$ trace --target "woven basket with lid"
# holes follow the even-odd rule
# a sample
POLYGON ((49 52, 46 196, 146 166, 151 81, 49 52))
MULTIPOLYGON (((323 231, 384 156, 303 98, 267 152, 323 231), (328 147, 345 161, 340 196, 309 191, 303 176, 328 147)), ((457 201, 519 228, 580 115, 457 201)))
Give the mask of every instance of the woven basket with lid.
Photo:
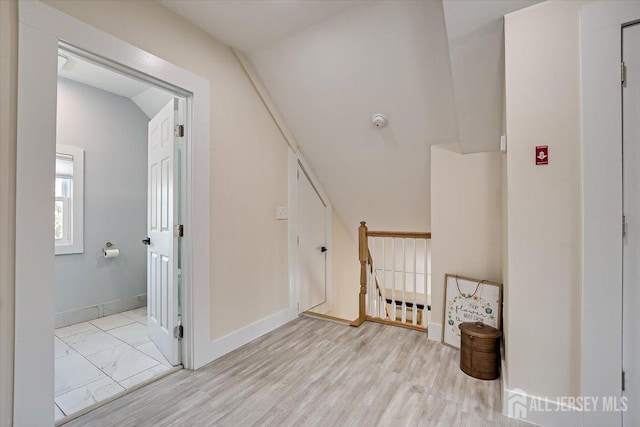
POLYGON ((488 380, 497 379, 500 375, 500 338, 502 334, 500 330, 484 324, 480 322, 467 322, 459 325, 461 333, 461 342, 460 365, 462 371, 471 376, 479 379, 488 380))

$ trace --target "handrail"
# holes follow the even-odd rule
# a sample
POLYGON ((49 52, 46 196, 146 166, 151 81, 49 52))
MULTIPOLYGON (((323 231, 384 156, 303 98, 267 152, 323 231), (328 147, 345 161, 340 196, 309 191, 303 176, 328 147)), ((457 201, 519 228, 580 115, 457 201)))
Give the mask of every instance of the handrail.
MULTIPOLYGON (((395 310, 393 319, 390 317, 389 308, 385 305, 385 312, 388 319, 382 319, 368 315, 367 310, 366 297, 367 293, 368 277, 367 266, 372 274, 372 279, 378 292, 378 296, 382 302, 386 300, 386 295, 383 293, 375 272, 372 255, 369 249, 369 237, 393 238, 410 239, 431 239, 431 232, 404 232, 382 231, 369 231, 366 225, 366 222, 362 221, 358 230, 359 260, 361 267, 360 272, 359 317, 350 324, 356 327, 368 320, 426 331, 427 327, 411 324, 406 322, 404 317, 405 309, 410 302, 404 302, 404 289, 403 292, 402 306, 403 308, 402 321, 395 321, 395 310)), ((426 306, 426 268, 427 262, 425 257, 425 308, 426 306)), ((415 269, 414 271, 414 301, 415 299, 415 269)), ((415 242, 414 244, 414 257, 415 259, 415 242)), ((392 309, 395 309, 395 302, 392 309)), ((414 259, 414 268, 416 264, 414 259)))
POLYGON ((386 237, 409 238, 414 238, 431 239, 431 232, 406 232, 384 231, 367 231, 367 237, 386 237))

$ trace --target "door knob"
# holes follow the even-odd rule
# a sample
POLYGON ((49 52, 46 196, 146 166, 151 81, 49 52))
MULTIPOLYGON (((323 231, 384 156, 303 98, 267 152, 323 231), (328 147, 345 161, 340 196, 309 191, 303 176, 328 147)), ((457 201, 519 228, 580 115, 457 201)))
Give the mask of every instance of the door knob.
POLYGON ((143 244, 148 246, 149 245, 151 244, 151 240, 150 237, 148 237, 142 240, 142 242, 143 244))
POLYGON ((328 249, 326 248, 328 247, 322 246, 320 250, 321 250, 322 253, 326 252, 328 249))

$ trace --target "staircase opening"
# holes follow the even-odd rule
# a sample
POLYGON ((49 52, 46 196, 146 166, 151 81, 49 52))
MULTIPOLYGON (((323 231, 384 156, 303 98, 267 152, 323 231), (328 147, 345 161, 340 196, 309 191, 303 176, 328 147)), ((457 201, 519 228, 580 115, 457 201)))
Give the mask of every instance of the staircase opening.
POLYGON ((431 232, 410 232, 370 231, 363 220, 359 228, 359 259, 361 267, 360 278, 359 317, 350 324, 358 327, 365 321, 373 321, 427 332, 431 307, 430 246, 431 232))

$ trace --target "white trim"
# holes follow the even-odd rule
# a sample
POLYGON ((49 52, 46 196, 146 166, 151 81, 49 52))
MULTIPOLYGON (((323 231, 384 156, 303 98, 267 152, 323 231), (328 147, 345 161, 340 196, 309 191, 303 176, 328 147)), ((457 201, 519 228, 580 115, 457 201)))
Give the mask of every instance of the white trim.
MULTIPOLYGON (((577 408, 555 401, 540 397, 530 395, 518 389, 509 390, 505 389, 503 395, 503 415, 537 425, 549 427, 578 427, 582 426, 583 413, 577 408), (521 413, 510 413, 510 403, 526 409, 521 413)), ((517 406, 513 407, 517 412, 517 406)))
POLYGON ((56 99, 58 45, 62 41, 138 73, 166 83, 191 94, 187 99, 187 140, 186 161, 188 173, 184 185, 186 196, 184 223, 186 232, 183 241, 183 323, 186 329, 183 344, 183 362, 187 368, 198 368, 211 360, 207 354, 210 347, 210 243, 209 182, 210 153, 209 122, 209 82, 205 79, 165 61, 37 1, 19 1, 18 143, 16 189, 16 287, 14 421, 16 425, 53 425, 52 403, 54 386, 53 347, 53 249, 49 200, 53 199, 53 186, 46 184, 54 174, 56 99), (38 126, 33 126, 33 117, 38 117, 38 126))
POLYGON ((15 199, 15 142, 17 126, 16 116, 18 28, 17 15, 17 2, 0 2, 0 50, 5 49, 7 54, 2 56, 0 67, 0 91, 2 95, 0 101, 0 244, 0 313, 0 426, 11 426, 13 417, 14 326, 15 289, 14 285, 15 199))
MULTIPOLYGON (((333 309, 334 304, 333 276, 332 251, 334 250, 332 237, 333 231, 333 207, 326 194, 320 187, 316 187, 324 196, 324 200, 327 205, 325 211, 326 241, 326 247, 328 248, 328 252, 326 252, 326 290, 327 294, 326 313, 333 309)), ((316 179, 316 185, 318 182, 316 179)))
POLYGON ((501 392, 502 414, 508 416, 508 409, 506 404, 508 396, 508 372, 506 362, 506 350, 505 345, 503 340, 501 346, 501 370, 500 372, 501 392))
POLYGON ((225 355, 257 338, 278 328, 295 319, 297 315, 289 309, 285 309, 264 318, 226 335, 209 343, 205 357, 211 361, 225 355))
MULTIPOLYGON (((623 24, 640 18, 640 3, 611 1, 589 4, 581 10, 582 125, 583 137, 583 222, 582 359, 582 396, 621 396, 622 349, 622 239, 621 230, 622 208, 622 121, 620 75, 621 51, 621 28, 623 24), (602 317, 596 313, 608 313, 602 317)), ((613 412, 589 412, 584 415, 584 426, 622 425, 622 414, 613 412)))
POLYGON ((299 219, 298 202, 298 183, 297 174, 299 166, 303 168, 307 176, 325 205, 326 246, 328 250, 326 258, 326 302, 314 308, 314 311, 325 313, 331 310, 333 302, 332 259, 331 253, 332 249, 332 227, 333 207, 324 189, 299 150, 295 153, 290 147, 288 160, 289 170, 289 224, 288 229, 289 237, 288 241, 289 251, 290 308, 292 312, 299 314, 300 283, 299 278, 299 260, 297 240, 299 219))
POLYGON ((298 280, 298 262, 297 239, 297 223, 298 219, 297 194, 297 184, 298 154, 289 146, 288 153, 288 198, 289 202, 288 207, 288 242, 289 276, 289 306, 290 310, 294 315, 298 315, 298 303, 299 299, 298 280))
POLYGON ((55 175, 55 151, 57 63, 57 40, 20 22, 19 29, 18 99, 16 178, 15 298, 14 393, 14 426, 52 425, 54 416, 50 408, 54 398, 54 351, 52 337, 54 326, 54 245, 52 235, 53 220, 50 207, 54 198, 52 179, 55 175), (39 126, 32 125, 35 116, 39 126))
POLYGON ((442 340, 442 325, 438 323, 428 323, 428 339, 432 341, 441 342, 442 340))
POLYGON ((61 312, 55 313, 54 318, 54 326, 56 329, 67 326, 96 319, 114 314, 132 310, 146 306, 147 294, 136 295, 129 297, 74 309, 61 312))
POLYGON ((76 254, 83 252, 84 242, 83 232, 84 228, 84 152, 82 148, 60 144, 56 144, 56 156, 58 153, 71 155, 73 160, 73 179, 71 201, 72 208, 71 217, 65 220, 70 221, 71 233, 71 244, 55 244, 55 255, 76 254))

